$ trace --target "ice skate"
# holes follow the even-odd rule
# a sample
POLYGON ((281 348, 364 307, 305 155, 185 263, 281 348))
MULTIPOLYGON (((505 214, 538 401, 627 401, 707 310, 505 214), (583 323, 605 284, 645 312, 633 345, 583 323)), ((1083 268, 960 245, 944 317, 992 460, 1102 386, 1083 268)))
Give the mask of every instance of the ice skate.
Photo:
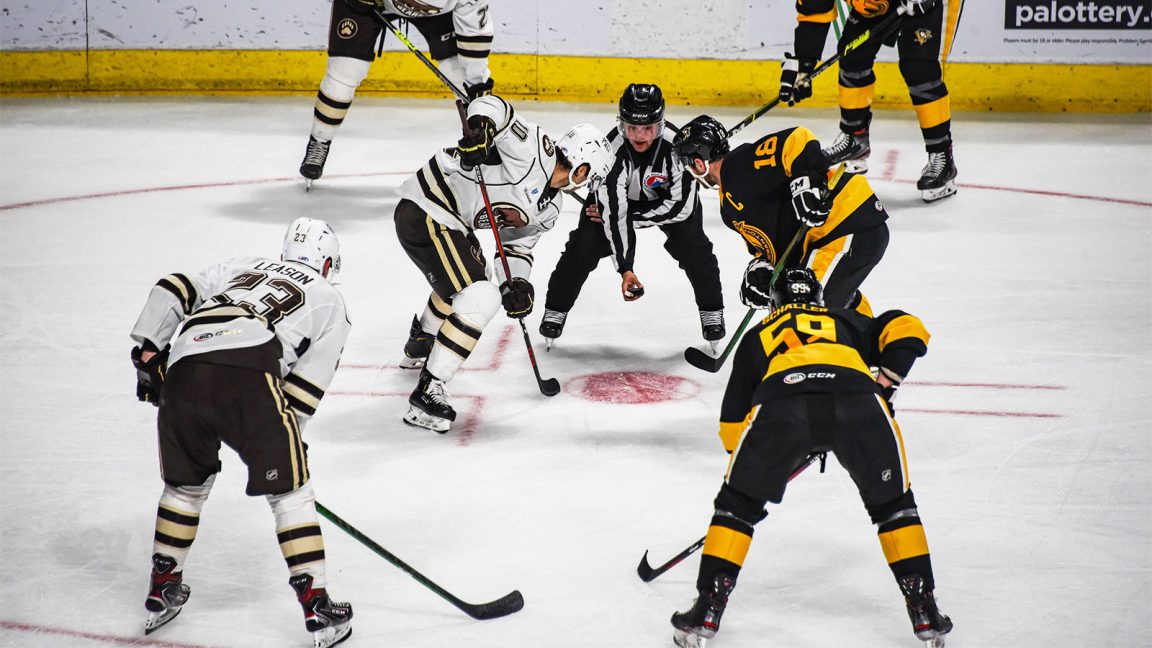
POLYGON ((870 143, 868 129, 865 127, 851 133, 841 131, 830 147, 821 150, 828 159, 830 166, 844 162, 846 171, 858 174, 868 173, 868 158, 870 154, 870 143))
POLYGON ((930 203, 954 195, 957 191, 955 184, 957 173, 951 145, 945 151, 933 152, 929 153, 929 159, 922 171, 922 175, 917 184, 917 188, 922 191, 922 198, 925 202, 930 203))
POLYGON ((410 408, 403 418, 404 422, 410 425, 427 429, 443 434, 449 430, 451 422, 456 419, 456 413, 448 401, 443 382, 436 378, 423 368, 417 387, 409 398, 410 408))
POLYGON ((710 343, 713 354, 715 354, 719 343, 726 335, 726 332, 723 311, 700 311, 699 315, 704 339, 710 343))
POLYGON ((404 356, 399 363, 400 367, 406 369, 418 369, 424 366, 435 340, 435 335, 424 332, 418 319, 414 315, 411 327, 409 337, 404 347, 404 356))
POLYGON ((925 585, 922 576, 912 575, 899 579, 899 585, 905 597, 907 609, 916 637, 925 642, 925 648, 945 648, 945 635, 952 630, 953 624, 949 617, 940 611, 933 591, 924 589, 925 585))
POLYGON ((711 591, 700 592, 692 607, 688 611, 674 613, 670 619, 674 629, 673 643, 680 648, 704 648, 708 639, 714 638, 719 629, 719 624, 727 603, 729 595, 734 588, 736 582, 729 575, 721 573, 715 577, 711 591))
POLYGON ((145 623, 145 635, 150 634, 174 619, 180 612, 190 593, 190 588, 182 583, 182 572, 175 572, 176 562, 172 557, 157 553, 152 558, 154 567, 152 572, 150 592, 144 604, 149 613, 145 623))
POLYGON ((306 629, 313 634, 314 648, 328 648, 344 641, 351 635, 352 629, 350 623, 353 616, 351 604, 332 602, 324 588, 312 588, 313 577, 306 573, 291 577, 289 583, 296 593, 304 612, 306 629))
POLYGON ((305 185, 306 191, 310 190, 314 180, 318 179, 322 176, 323 170, 330 147, 331 141, 320 140, 310 135, 304 159, 298 172, 305 178, 305 185))
POLYGON ((558 311, 546 309, 539 328, 539 332, 545 339, 546 347, 546 351, 550 351, 553 343, 556 339, 562 335, 566 319, 568 313, 564 311, 558 311))

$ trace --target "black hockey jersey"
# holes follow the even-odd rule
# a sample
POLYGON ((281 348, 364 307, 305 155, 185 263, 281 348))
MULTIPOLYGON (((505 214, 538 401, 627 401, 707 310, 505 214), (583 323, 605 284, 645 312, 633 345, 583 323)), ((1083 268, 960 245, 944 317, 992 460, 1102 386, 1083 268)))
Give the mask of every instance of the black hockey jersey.
MULTIPOLYGON (((739 146, 724 157, 720 175, 721 216, 725 224, 743 237, 750 253, 778 266, 783 261, 778 258, 801 227, 792 206, 789 184, 794 177, 826 172, 830 179, 834 177, 814 135, 808 128, 798 126, 767 135, 757 141, 739 146)), ((799 250, 793 250, 785 265, 804 265, 800 262, 809 252, 837 238, 878 226, 887 219, 886 212, 863 176, 845 172, 832 190, 833 205, 826 223, 807 232, 799 250)))
POLYGON ((771 398, 803 393, 880 393, 870 370, 870 366, 882 367, 899 376, 906 376, 916 359, 925 355, 930 335, 919 318, 898 310, 888 311, 873 319, 847 309, 791 304, 774 311, 745 335, 736 351, 731 375, 724 395, 720 420, 720 437, 730 450, 754 415, 754 408, 771 398))

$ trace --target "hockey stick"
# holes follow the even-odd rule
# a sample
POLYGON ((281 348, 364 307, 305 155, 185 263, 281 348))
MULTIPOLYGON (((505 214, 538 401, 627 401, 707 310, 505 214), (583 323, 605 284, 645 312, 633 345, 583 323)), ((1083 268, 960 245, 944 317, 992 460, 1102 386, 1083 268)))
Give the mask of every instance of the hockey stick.
MULTIPOLYGON (((474 169, 489 222, 490 228, 494 236, 496 249, 501 262, 506 280, 510 281, 512 277, 508 261, 502 245, 498 228, 498 224, 490 200, 482 172, 482 164, 478 164, 474 169)), ((549 397, 554 396, 560 392, 561 388, 558 380, 554 378, 542 378, 529 334, 523 317, 518 317, 518 321, 521 329, 532 368, 541 393, 549 397)), ((469 135, 473 132, 467 121, 467 117, 464 100, 458 100, 457 105, 465 135, 469 135)))
MULTIPOLYGON (((684 352, 685 360, 694 367, 713 373, 718 372, 741 338, 746 328, 758 309, 750 307, 741 323, 723 352, 718 356, 714 358, 694 347, 686 348, 684 352)), ((809 229, 807 226, 801 226, 782 254, 778 259, 778 263, 770 278, 768 288, 770 292, 784 266, 784 263, 797 242, 803 239, 809 229)), ((829 193, 838 185, 846 170, 846 164, 841 162, 828 184, 829 193)))
MULTIPOLYGON (((672 558, 658 567, 653 568, 647 561, 648 551, 645 552, 637 568, 637 574, 643 582, 650 582, 681 562, 689 556, 702 548, 707 536, 701 538, 672 558)), ((791 481, 819 459, 821 463, 821 472, 823 472, 826 453, 811 453, 805 461, 788 476, 787 481, 791 481)))
POLYGON ((380 9, 374 9, 375 17, 393 34, 426 66, 437 76, 439 80, 453 92, 458 98, 466 103, 470 101, 466 93, 462 91, 431 61, 395 25, 380 9))
MULTIPOLYGON (((858 48, 874 37, 885 35, 888 30, 897 24, 904 14, 903 7, 899 7, 896 12, 874 27, 867 30, 847 44, 834 55, 820 64, 802 79, 797 79, 798 83, 811 80, 826 71, 843 56, 858 48)), ((732 136, 771 110, 781 102, 778 96, 759 108, 750 115, 727 131, 728 138, 732 136)))
POLYGON ((407 573, 420 583, 474 619, 483 620, 498 618, 517 612, 523 608, 524 601, 520 592, 516 590, 494 601, 477 604, 465 602, 444 589, 369 538, 318 502, 314 505, 318 513, 345 532, 399 569, 407 573))

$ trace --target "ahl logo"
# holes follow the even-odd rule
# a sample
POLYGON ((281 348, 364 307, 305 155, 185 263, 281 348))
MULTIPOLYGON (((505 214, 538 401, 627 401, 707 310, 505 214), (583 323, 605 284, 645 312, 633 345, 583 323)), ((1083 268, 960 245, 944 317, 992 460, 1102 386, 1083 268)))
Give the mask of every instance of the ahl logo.
POLYGON ((272 469, 266 472, 266 481, 275 481, 278 477, 278 469, 272 469))
POLYGON ((663 174, 653 173, 644 178, 644 186, 651 189, 659 188, 668 184, 668 176, 663 174))
POLYGON ((875 202, 875 210, 879 212, 880 212, 884 211, 884 207, 881 201, 877 199, 875 202))
POLYGON ((928 29, 921 28, 914 31, 914 38, 918 45, 925 45, 933 36, 933 32, 928 29))
POLYGON ((235 329, 225 329, 211 332, 207 332, 197 335, 193 338, 193 342, 203 342, 208 341, 214 338, 230 335, 237 335, 242 331, 235 329))
POLYGON ((542 144, 545 154, 549 157, 555 157, 555 145, 546 133, 545 135, 542 136, 542 144))
POLYGON ((478 246, 472 245, 470 248, 470 252, 475 260, 483 266, 485 262, 482 256, 481 250, 478 246))
POLYGON ((784 383, 789 385, 798 383, 804 381, 806 377, 804 373, 792 373, 785 376, 783 380, 784 383))
POLYGON ((337 34, 339 38, 347 40, 352 38, 358 33, 358 26, 355 20, 346 17, 345 19, 341 20, 337 27, 337 34))
POLYGON ((881 481, 886 482, 891 481, 892 473, 891 469, 884 469, 881 474, 881 481))

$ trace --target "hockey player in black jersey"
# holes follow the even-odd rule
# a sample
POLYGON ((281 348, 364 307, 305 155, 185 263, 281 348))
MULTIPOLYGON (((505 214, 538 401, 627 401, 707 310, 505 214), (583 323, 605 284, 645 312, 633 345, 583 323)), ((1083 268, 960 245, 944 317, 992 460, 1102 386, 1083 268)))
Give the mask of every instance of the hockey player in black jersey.
MULTIPOLYGON (((943 30, 955 31, 963 0, 950 0, 949 5, 950 21, 944 26, 944 3, 936 0, 848 0, 851 9, 840 38, 840 43, 852 43, 900 9, 903 14, 898 26, 890 33, 867 39, 839 59, 840 134, 824 151, 833 165, 846 160, 854 172, 866 173, 870 147, 869 128, 872 117, 871 106, 876 77, 872 68, 882 44, 897 45, 900 69, 918 119, 929 160, 917 184, 925 202, 932 202, 955 194, 956 167, 952 147, 950 101, 940 62, 942 42, 950 42, 943 30)), ((797 0, 796 5, 798 23, 795 32, 795 56, 786 53, 781 76, 780 100, 792 103, 812 95, 811 87, 803 82, 802 76, 811 72, 822 57, 829 28, 840 5, 833 0, 797 0)))
POLYGON ((240 258, 213 265, 198 274, 170 274, 155 284, 131 333, 139 399, 158 405, 159 454, 164 487, 157 510, 145 633, 149 634, 174 619, 189 598, 190 588, 183 581, 183 567, 198 530, 200 516, 221 466, 218 454, 221 442, 236 450, 247 469, 247 495, 265 497, 275 517, 277 537, 293 588, 317 648, 333 646, 351 635, 352 606, 332 601, 327 591, 326 560, 302 432, 335 375, 351 325, 342 296, 330 282, 340 268, 339 242, 326 222, 301 217, 286 232, 280 259, 240 258))
POLYGON ((740 295, 747 305, 762 309, 768 306, 768 282, 776 265, 803 265, 813 270, 823 287, 826 302, 833 306, 857 308, 870 315, 870 307, 858 288, 882 258, 889 240, 886 211, 863 176, 845 173, 832 188, 828 181, 836 175, 828 169, 828 162, 812 132, 801 126, 785 129, 730 150, 725 128, 712 117, 701 115, 681 129, 674 140, 675 150, 702 186, 719 189, 721 216, 726 226, 742 236, 753 259, 746 269, 740 295), (791 240, 803 229, 803 238, 786 259, 780 258, 791 240))
POLYGON ((813 452, 831 452, 850 475, 877 530, 881 548, 904 598, 915 635, 929 646, 940 648, 954 624, 937 607, 934 576, 926 538, 909 480, 901 432, 890 411, 891 398, 917 358, 926 354, 929 335, 919 318, 901 311, 888 311, 873 319, 845 309, 822 307, 820 283, 808 268, 785 269, 770 295, 775 309, 744 336, 737 350, 721 409, 720 436, 731 456, 728 471, 714 503, 715 509, 705 540, 696 586, 699 595, 688 611, 675 613, 671 618, 676 646, 696 648, 715 635, 751 544, 754 525, 766 518, 765 503, 781 504, 790 473, 813 452), (874 381, 869 366, 881 368, 874 381))
POLYGON ((651 84, 629 84, 619 101, 619 125, 607 135, 615 159, 606 179, 584 209, 551 276, 540 331, 549 344, 562 334, 567 318, 587 278, 603 257, 610 257, 621 278, 621 293, 625 302, 641 298, 645 287, 635 271, 636 229, 658 227, 666 237, 664 247, 682 267, 693 289, 704 338, 714 344, 725 337, 722 290, 713 245, 704 232, 701 206, 694 181, 681 160, 671 150, 676 127, 664 122, 665 104, 660 88, 651 84))
POLYGON ((471 99, 491 93, 493 86, 487 62, 494 37, 487 0, 332 0, 332 11, 329 28, 327 69, 318 91, 309 141, 299 171, 308 187, 322 175, 333 138, 344 120, 359 85, 367 77, 371 64, 382 47, 385 27, 374 15, 377 11, 394 21, 404 20, 417 29, 427 42, 431 58, 437 62, 439 69, 457 85, 462 84, 471 99))

